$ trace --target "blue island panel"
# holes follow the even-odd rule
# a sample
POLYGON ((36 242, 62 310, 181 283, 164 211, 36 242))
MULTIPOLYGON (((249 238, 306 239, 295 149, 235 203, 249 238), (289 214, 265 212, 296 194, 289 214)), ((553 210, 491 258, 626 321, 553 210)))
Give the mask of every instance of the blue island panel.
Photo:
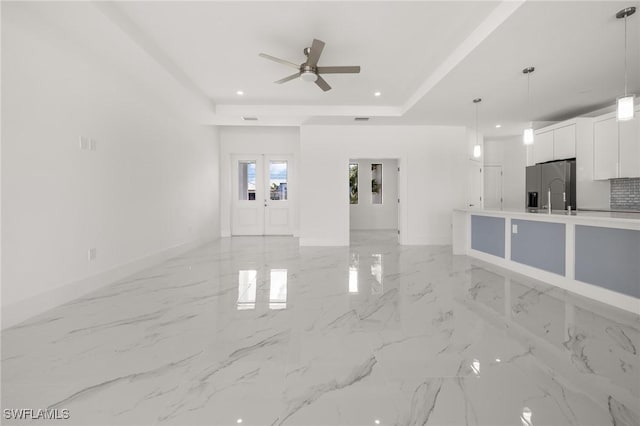
POLYGON ((640 298, 640 231, 633 230, 581 225, 576 225, 575 238, 575 278, 580 281, 596 285, 621 293, 635 297, 640 298))
POLYGON ((561 275, 565 276, 565 247, 566 241, 565 228, 565 224, 512 219, 511 248, 511 260, 520 263, 561 275), (517 225, 517 233, 513 232, 513 225, 517 225))
POLYGON ((503 258, 505 257, 505 218, 473 215, 471 217, 471 248, 480 251, 503 258))

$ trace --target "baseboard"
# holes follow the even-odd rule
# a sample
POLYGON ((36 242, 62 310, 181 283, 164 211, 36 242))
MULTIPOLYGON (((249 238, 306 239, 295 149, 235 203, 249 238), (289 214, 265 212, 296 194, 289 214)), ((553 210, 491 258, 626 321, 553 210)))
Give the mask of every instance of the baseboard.
POLYGON ((312 246, 323 247, 330 247, 337 246, 342 247, 349 246, 349 242, 342 242, 334 240, 315 238, 309 238, 299 237, 299 246, 309 246, 314 247, 312 246))
POLYGON ((356 228, 350 227, 350 231, 397 231, 398 228, 356 228))
POLYGON ((32 297, 2 307, 2 321, 1 328, 5 329, 91 292, 174 257, 178 256, 208 242, 213 241, 209 238, 205 238, 175 246, 135 260, 90 277, 70 283, 32 297))

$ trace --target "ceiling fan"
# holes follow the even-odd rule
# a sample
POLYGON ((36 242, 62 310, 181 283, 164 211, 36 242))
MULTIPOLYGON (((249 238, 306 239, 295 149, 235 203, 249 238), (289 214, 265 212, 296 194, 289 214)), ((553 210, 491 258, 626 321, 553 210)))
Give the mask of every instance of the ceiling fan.
POLYGON ((331 86, 324 80, 320 74, 351 73, 360 73, 360 66, 317 66, 318 61, 325 45, 323 41, 314 38, 311 46, 304 49, 304 53, 307 58, 305 62, 299 65, 292 62, 275 57, 261 52, 259 56, 296 69, 299 71, 274 83, 281 84, 299 77, 302 81, 314 82, 324 91, 331 90, 331 86))

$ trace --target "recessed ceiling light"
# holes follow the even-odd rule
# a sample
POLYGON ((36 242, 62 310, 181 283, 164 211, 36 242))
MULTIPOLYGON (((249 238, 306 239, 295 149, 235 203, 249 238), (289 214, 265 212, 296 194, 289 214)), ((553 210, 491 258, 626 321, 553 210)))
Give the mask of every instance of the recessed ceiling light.
POLYGON ((495 127, 497 128, 501 128, 501 124, 496 124, 495 127))
POLYGON ((379 419, 375 419, 377 420, 374 420, 374 422, 377 426, 378 425, 381 423, 379 419))
POLYGON ((239 90, 235 93, 240 96, 244 95, 244 92, 241 90, 239 90))
POLYGON ((381 96, 381 92, 380 91, 376 91, 375 93, 374 91, 374 95, 375 97, 379 97, 381 96))
POLYGON ((237 424, 240 424, 244 421, 240 418, 238 418, 236 421, 237 424))

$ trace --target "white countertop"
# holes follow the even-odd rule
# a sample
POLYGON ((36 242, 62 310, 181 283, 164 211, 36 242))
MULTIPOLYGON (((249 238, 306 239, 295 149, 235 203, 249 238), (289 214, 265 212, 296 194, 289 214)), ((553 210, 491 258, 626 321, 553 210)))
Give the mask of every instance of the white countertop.
POLYGON ((621 225, 625 228, 640 230, 640 213, 605 212, 593 211, 581 211, 583 210, 572 211, 570 216, 566 211, 554 211, 550 214, 542 210, 536 213, 529 212, 524 209, 504 210, 480 209, 466 209, 455 209, 455 211, 464 212, 472 214, 506 217, 514 217, 519 219, 545 221, 550 222, 575 223, 600 225, 613 224, 621 225))

